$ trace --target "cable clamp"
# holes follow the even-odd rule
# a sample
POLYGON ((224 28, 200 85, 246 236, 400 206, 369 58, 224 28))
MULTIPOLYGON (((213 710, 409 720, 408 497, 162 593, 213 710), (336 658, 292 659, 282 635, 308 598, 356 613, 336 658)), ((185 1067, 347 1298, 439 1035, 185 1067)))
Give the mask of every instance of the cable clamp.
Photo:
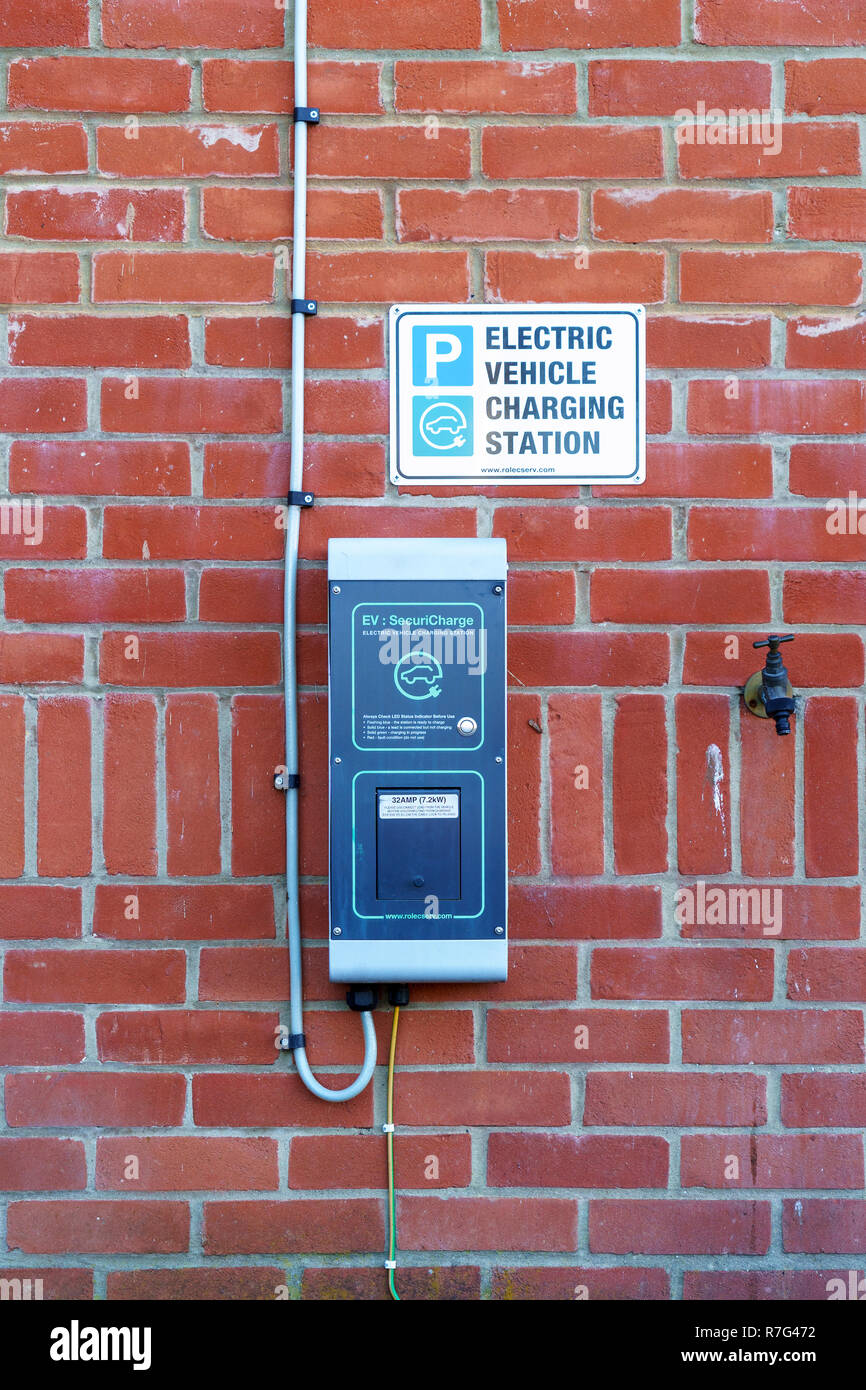
POLYGON ((305 316, 317 316, 318 304, 316 300, 309 299, 291 298, 291 314, 301 314, 305 316))
POLYGON ((290 1034, 287 1040, 287 1045, 289 1050, 294 1050, 306 1047, 306 1038, 304 1033, 298 1033, 296 1034, 290 1034))
POLYGON ((320 120, 320 109, 317 107, 303 107, 295 106, 293 110, 293 119, 295 123, 318 124, 320 120))
POLYGON ((382 1129, 383 1133, 391 1133, 395 1132, 395 1125, 392 1123, 387 1123, 382 1125, 382 1129))
POLYGON ((387 1270, 397 1270, 397 1262, 394 1260, 386 1260, 384 1263, 384 1268, 387 1270))
POLYGON ((315 502, 315 494, 308 491, 300 491, 292 490, 287 493, 287 505, 302 508, 312 508, 315 502))
POLYGON ((277 772, 274 776, 274 788, 279 791, 297 790, 300 786, 300 776, 296 773, 292 774, 277 772))

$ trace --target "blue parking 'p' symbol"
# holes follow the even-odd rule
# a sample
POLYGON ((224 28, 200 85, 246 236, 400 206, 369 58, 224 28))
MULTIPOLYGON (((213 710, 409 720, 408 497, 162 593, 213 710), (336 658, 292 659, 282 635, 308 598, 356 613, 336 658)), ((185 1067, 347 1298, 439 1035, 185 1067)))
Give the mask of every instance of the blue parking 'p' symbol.
POLYGON ((461 386, 471 386, 473 382, 473 365, 472 326, 432 325, 415 325, 412 330, 412 357, 413 385, 431 388, 461 386))

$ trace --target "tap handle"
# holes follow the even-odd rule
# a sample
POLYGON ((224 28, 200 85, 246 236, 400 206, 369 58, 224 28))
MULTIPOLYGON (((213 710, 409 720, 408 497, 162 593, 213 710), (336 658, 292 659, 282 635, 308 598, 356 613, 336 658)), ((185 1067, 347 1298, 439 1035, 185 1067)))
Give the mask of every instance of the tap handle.
POLYGON ((772 653, 777 651, 780 644, 794 640, 795 634, 783 635, 770 634, 766 640, 757 641, 753 642, 753 648, 758 648, 769 647, 772 653))

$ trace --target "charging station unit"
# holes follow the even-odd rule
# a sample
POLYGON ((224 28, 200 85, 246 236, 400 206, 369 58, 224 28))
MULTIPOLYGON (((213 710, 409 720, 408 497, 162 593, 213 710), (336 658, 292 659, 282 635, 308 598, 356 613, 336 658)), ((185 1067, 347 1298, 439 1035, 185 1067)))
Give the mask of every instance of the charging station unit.
POLYGON ((506 711, 505 644, 506 602, 506 548, 503 539, 332 539, 329 544, 330 979, 348 983, 499 981, 507 978, 506 711))

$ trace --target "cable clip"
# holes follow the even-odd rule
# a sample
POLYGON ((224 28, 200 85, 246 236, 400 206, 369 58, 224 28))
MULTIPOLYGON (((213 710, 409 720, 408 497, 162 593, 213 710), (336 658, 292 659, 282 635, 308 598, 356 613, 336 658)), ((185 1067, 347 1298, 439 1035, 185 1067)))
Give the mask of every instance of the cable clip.
POLYGON ((395 1132, 395 1125, 392 1123, 386 1123, 382 1125, 382 1129, 383 1133, 391 1133, 395 1132))
POLYGON ((279 791, 297 790, 300 786, 300 778, 298 773, 293 774, 278 772, 274 776, 274 788, 279 791))
POLYGON ((397 1262, 393 1260, 386 1260, 384 1263, 384 1268, 387 1270, 397 1270, 397 1262))
POLYGON ((297 1049, 306 1047, 306 1038, 304 1033, 289 1034, 287 1041, 287 1045, 288 1049, 293 1051, 297 1049))
POLYGON ((315 502, 315 494, 308 491, 297 491, 293 490, 288 492, 287 497, 287 505, 302 508, 311 508, 315 502))
POLYGON ((317 316, 318 304, 316 300, 309 299, 291 298, 291 314, 293 315, 298 313, 307 316, 317 316))
POLYGON ((295 106, 293 110, 293 118, 295 123, 318 124, 320 120, 320 109, 316 107, 303 107, 295 106))

